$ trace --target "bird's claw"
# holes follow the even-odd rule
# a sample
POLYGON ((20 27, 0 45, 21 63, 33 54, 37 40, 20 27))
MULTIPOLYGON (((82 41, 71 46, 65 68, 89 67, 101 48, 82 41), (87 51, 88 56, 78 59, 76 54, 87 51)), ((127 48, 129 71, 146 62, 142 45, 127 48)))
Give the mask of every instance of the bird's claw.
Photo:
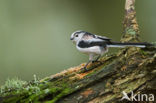
POLYGON ((93 60, 95 61, 92 61, 92 63, 101 62, 97 60, 93 60))
POLYGON ((87 71, 87 67, 82 68, 86 71, 87 71))
POLYGON ((83 72, 87 72, 88 71, 87 67, 83 67, 82 70, 83 72))
POLYGON ((92 61, 92 63, 98 62, 96 61, 92 61))

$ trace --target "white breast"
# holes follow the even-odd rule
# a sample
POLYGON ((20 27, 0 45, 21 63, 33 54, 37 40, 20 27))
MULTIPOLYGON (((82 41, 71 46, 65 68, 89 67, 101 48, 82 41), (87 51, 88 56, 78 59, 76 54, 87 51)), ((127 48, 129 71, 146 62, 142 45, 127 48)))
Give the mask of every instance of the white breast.
POLYGON ((77 46, 76 47, 80 52, 88 54, 92 53, 95 54, 101 54, 102 52, 102 51, 99 46, 95 46, 87 48, 81 48, 77 46))

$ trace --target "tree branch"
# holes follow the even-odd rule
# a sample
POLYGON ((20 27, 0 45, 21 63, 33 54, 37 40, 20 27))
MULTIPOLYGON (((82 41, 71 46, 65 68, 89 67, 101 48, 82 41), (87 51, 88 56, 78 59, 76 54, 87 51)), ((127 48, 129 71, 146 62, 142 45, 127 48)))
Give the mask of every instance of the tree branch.
POLYGON ((124 32, 123 36, 121 40, 123 42, 130 42, 128 41, 136 42, 140 41, 139 38, 140 40, 139 35, 139 30, 136 18, 135 4, 135 0, 126 0, 125 7, 125 15, 123 25, 124 28, 124 32))

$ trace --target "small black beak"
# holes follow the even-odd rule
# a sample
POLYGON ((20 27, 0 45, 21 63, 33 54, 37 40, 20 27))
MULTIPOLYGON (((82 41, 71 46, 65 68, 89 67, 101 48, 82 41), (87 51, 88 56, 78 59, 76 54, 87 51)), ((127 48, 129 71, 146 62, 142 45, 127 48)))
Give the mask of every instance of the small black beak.
POLYGON ((73 38, 70 38, 70 40, 73 40, 73 38))

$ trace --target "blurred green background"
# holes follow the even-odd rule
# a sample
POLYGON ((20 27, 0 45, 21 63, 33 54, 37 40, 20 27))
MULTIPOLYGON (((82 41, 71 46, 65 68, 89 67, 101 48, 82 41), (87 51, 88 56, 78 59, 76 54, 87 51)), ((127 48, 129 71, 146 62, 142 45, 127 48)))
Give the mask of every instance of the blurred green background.
MULTIPOLYGON (((76 66, 88 60, 88 56, 85 55, 78 52, 72 42, 69 40, 71 33, 77 30, 83 30, 100 35, 104 35, 111 38, 116 41, 119 41, 122 34, 122 22, 124 15, 124 6, 125 0, 0 0, 0 84, 3 84, 7 78, 18 77, 24 80, 29 80, 33 79, 33 75, 36 74, 40 78, 56 73, 73 66, 76 66)), ((155 29, 156 25, 156 11, 156 0, 136 0, 137 19, 139 24, 141 36, 144 41, 156 41, 155 29)))

